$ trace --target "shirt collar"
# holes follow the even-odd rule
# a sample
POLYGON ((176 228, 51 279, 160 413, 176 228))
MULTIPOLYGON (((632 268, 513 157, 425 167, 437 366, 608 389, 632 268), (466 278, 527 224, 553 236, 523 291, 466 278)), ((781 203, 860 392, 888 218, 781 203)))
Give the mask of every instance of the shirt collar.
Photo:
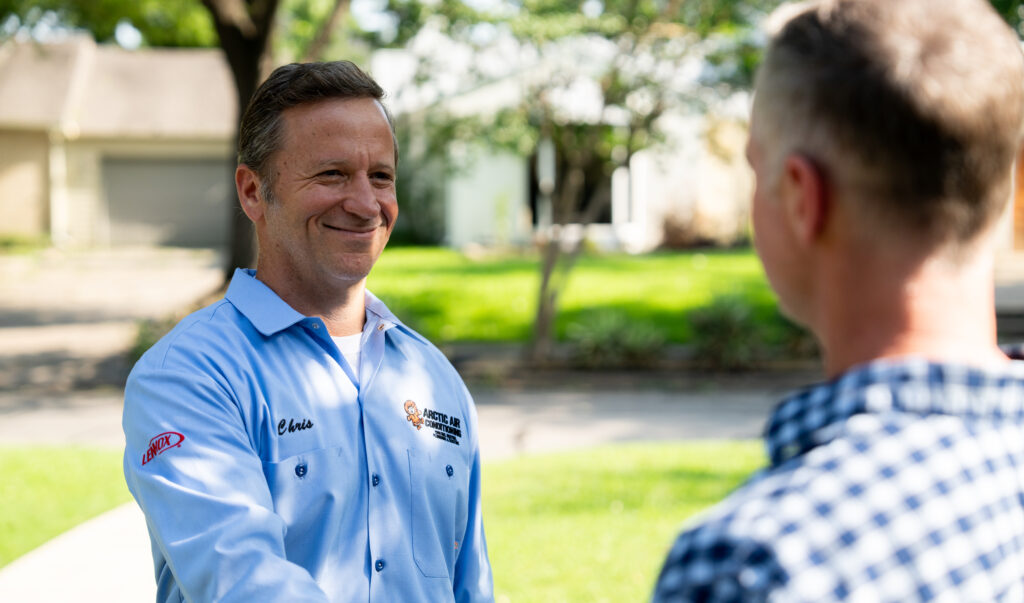
POLYGON ((775 409, 766 427, 765 438, 768 455, 773 465, 787 461, 835 438, 839 432, 837 428, 853 415, 865 413, 905 412, 919 415, 942 414, 994 421, 1005 420, 1024 421, 1024 362, 1016 360, 1003 367, 981 368, 931 362, 921 358, 905 358, 874 361, 854 368, 830 381, 803 389, 784 399, 775 409))
POLYGON ((387 307, 383 302, 368 290, 365 293, 366 321, 367 325, 373 323, 376 317, 378 325, 384 326, 381 330, 385 330, 393 326, 401 329, 402 331, 425 344, 428 343, 423 337, 400 321, 387 307))
MULTIPOLYGON (((234 273, 225 297, 236 309, 246 317, 261 334, 269 336, 286 329, 308 318, 292 308, 273 291, 262 282, 255 278, 255 270, 237 268, 234 273)), ((397 326, 404 332, 422 342, 427 343, 424 338, 401 322, 387 307, 383 302, 367 290, 365 294, 366 316, 366 325, 374 324, 383 331, 397 326)))
POLYGON ((261 334, 268 336, 284 330, 307 318, 287 304, 272 290, 262 282, 255 278, 255 270, 236 268, 225 297, 236 309, 246 317, 261 334))

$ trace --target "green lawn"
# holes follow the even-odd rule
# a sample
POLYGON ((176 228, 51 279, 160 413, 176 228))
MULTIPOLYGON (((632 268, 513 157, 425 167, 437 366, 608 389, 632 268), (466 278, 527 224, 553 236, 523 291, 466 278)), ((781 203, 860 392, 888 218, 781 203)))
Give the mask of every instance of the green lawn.
POLYGON ((611 446, 562 454, 534 456, 485 465, 483 478, 485 522, 498 602, 646 601, 671 541, 678 532, 682 520, 721 499, 764 462, 761 443, 751 441, 674 444, 644 444, 611 446))
POLYGON ((74 447, 0 447, 0 557, 0 567, 72 527, 131 499, 122 477, 120 452, 74 447))
MULTIPOLYGON (((369 287, 401 318, 434 342, 471 341, 524 341, 529 338, 539 284, 539 267, 535 256, 504 256, 475 260, 451 250, 439 248, 394 248, 385 251, 369 278, 369 287)), ((583 256, 571 274, 569 285, 562 298, 557 330, 562 337, 570 323, 591 320, 595 313, 619 312, 636 324, 656 328, 668 342, 688 342, 690 335, 689 323, 682 318, 686 312, 709 303, 715 295, 734 294, 747 299, 754 307, 772 311, 775 303, 756 256, 749 250, 659 253, 640 256, 616 255, 583 256)))
MULTIPOLYGON (((498 602, 639 601, 647 598, 666 551, 683 520, 723 497, 764 461, 761 444, 746 441, 619 445, 566 453, 529 456, 485 465, 483 475, 485 521, 498 602)), ((77 448, 0 448, 0 509, 0 566, 80 522, 130 499, 121 477, 120 453, 77 448)))

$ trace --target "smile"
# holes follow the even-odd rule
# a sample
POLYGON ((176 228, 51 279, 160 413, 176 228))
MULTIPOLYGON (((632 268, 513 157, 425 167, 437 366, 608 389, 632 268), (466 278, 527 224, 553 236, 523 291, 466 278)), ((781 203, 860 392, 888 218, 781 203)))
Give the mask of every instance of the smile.
POLYGON ((325 228, 334 231, 359 236, 368 236, 372 235, 377 231, 379 227, 365 228, 346 228, 324 224, 325 228))

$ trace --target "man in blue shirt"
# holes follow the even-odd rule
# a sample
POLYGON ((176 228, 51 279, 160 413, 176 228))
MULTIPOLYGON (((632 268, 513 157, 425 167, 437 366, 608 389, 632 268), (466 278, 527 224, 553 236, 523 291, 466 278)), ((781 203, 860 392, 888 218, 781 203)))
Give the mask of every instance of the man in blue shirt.
POLYGON ((671 548, 655 589, 655 601, 1024 601, 1024 363, 1010 360, 996 345, 992 267, 1000 220, 1012 191, 1012 174, 1024 117, 1024 60, 1017 37, 984 0, 821 0, 783 9, 757 78, 747 155, 757 178, 752 209, 757 251, 784 311, 813 331, 821 345, 829 381, 794 394, 777 406, 766 430, 769 466, 683 533, 671 548))
POLYGON ((443 354, 402 323, 365 288, 366 277, 387 242, 397 216, 395 174, 398 155, 391 120, 380 101, 384 91, 352 63, 288 64, 274 72, 255 94, 241 122, 236 183, 241 206, 255 226, 259 245, 257 270, 237 270, 224 299, 187 317, 138 361, 126 386, 123 424, 127 442, 123 466, 129 487, 147 517, 155 564, 159 601, 366 601, 391 602, 489 601, 494 599, 480 508, 480 466, 476 415, 469 392, 443 354))

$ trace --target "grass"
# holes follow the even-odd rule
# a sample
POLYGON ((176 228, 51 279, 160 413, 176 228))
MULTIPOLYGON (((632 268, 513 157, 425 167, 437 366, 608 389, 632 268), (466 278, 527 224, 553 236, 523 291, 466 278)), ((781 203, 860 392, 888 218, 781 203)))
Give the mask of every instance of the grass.
MULTIPOLYGON (((722 498, 765 461, 760 443, 744 441, 618 445, 565 453, 529 456, 486 464, 483 471, 485 522, 498 602, 635 601, 647 599, 665 553, 683 520, 722 498)), ((78 523, 130 499, 121 477, 120 453, 79 448, 0 448, 0 509, 0 566, 78 523)))
POLYGON ((121 453, 117 451, 70 447, 0 447, 0 553, 0 567, 67 530, 84 521, 129 500, 130 496, 121 474, 121 453))
POLYGON ((29 254, 43 249, 49 245, 49 241, 46 237, 36 236, 5 234, 0 234, 0 254, 8 254, 12 255, 21 254, 29 254))
POLYGON ((498 602, 639 601, 648 599, 666 551, 684 519, 721 499, 764 462, 761 444, 752 441, 610 446, 568 453, 528 457, 486 465, 483 472, 485 521, 498 602))
MULTIPOLYGON (((539 263, 533 256, 509 256, 472 260, 452 250, 437 248, 397 248, 386 250, 369 277, 369 288, 405 321, 435 342, 473 341, 526 341, 530 334, 539 283, 539 263)), ((690 324, 681 318, 689 311, 708 304, 716 295, 733 294, 747 300, 754 307, 770 314, 776 305, 755 254, 749 250, 658 253, 641 256, 603 255, 582 257, 571 274, 569 284, 562 297, 556 331, 563 339, 570 324, 591 322, 597 313, 619 312, 642 328, 656 328, 668 342, 683 343, 691 338, 690 324)))

